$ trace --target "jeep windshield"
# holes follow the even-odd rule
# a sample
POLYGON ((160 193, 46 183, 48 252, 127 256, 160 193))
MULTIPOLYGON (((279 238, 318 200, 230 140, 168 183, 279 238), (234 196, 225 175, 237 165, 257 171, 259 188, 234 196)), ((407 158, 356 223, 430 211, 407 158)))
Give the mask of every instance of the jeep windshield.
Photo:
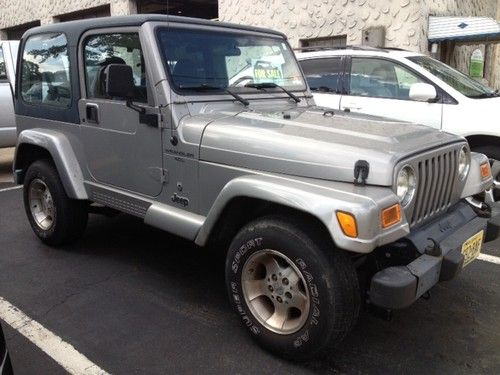
POLYGON ((208 31, 204 30, 191 30, 175 28, 161 28, 158 33, 159 43, 171 83, 176 91, 184 92, 188 91, 197 94, 215 93, 219 88, 222 93, 230 88, 231 92, 248 93, 283 92, 282 88, 289 92, 306 90, 306 86, 292 50, 283 38, 242 33, 208 31), (270 90, 258 90, 254 86, 266 83, 270 90), (208 86, 212 90, 205 90, 208 86))
POLYGON ((439 61, 429 57, 422 56, 407 57, 411 61, 422 67, 438 78, 469 98, 486 98, 498 96, 498 93, 494 90, 486 86, 462 73, 439 61))

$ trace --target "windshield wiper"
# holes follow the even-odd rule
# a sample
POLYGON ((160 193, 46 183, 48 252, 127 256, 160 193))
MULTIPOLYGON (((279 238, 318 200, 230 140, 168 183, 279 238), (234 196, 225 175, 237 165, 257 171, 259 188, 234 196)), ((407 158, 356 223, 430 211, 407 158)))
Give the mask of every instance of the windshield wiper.
POLYGON ((490 93, 482 93, 478 95, 468 96, 471 98, 477 99, 486 98, 498 97, 499 95, 498 93, 494 92, 490 93))
POLYGON ((478 95, 468 96, 471 98, 487 98, 496 97, 500 96, 499 90, 496 90, 492 92, 482 93, 478 95))
POLYGON ((266 91, 265 89, 272 88, 279 88, 297 103, 301 101, 301 99, 283 87, 272 82, 268 82, 266 83, 249 83, 244 86, 246 87, 253 88, 261 90, 266 91))
POLYGON ((185 90, 189 90, 201 92, 205 91, 218 90, 219 90, 231 95, 245 106, 249 106, 249 101, 243 98, 239 95, 233 92, 227 88, 226 87, 214 86, 206 84, 202 84, 197 86, 179 85, 179 88, 185 90))

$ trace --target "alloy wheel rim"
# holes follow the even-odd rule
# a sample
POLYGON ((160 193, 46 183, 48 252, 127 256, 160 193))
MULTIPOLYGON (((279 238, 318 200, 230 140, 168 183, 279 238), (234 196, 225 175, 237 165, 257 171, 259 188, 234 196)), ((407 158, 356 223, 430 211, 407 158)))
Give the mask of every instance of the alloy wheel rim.
POLYGON ((51 194, 45 182, 40 179, 34 179, 29 186, 29 203, 30 211, 35 222, 38 227, 43 230, 48 230, 53 226, 55 219, 55 205, 51 194))
POLYGON ((245 301, 255 318, 268 329, 279 334, 290 334, 298 331, 303 327, 308 317, 310 308, 310 301, 309 294, 304 277, 300 271, 290 259, 278 251, 266 249, 255 252, 245 263, 242 270, 242 290, 245 301))

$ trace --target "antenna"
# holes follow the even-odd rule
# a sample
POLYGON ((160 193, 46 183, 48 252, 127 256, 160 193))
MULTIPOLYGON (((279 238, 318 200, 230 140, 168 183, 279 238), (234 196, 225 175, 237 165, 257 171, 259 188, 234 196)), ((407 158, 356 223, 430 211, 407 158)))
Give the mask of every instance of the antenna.
MULTIPOLYGON (((172 92, 172 88, 170 88, 168 96, 168 102, 167 107, 169 107, 168 113, 169 111, 170 115, 170 130, 171 136, 169 142, 175 147, 178 143, 178 139, 174 131, 174 118, 173 111, 172 92)), ((170 0, 167 0, 167 24, 166 28, 167 32, 167 36, 169 34, 170 18, 171 14, 170 13, 170 0)))

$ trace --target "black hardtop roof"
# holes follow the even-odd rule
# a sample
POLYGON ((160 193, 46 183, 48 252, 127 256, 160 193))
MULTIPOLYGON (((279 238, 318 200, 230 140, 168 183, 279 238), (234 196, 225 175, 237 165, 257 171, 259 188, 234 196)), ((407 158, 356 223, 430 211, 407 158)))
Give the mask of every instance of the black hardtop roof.
POLYGON ((286 38, 285 34, 274 30, 250 26, 193 18, 187 17, 153 14, 136 14, 138 15, 118 16, 104 17, 72 21, 57 23, 35 27, 26 31, 23 38, 36 34, 50 32, 64 32, 70 34, 81 34, 88 30, 100 28, 118 27, 135 26, 139 26, 146 22, 154 21, 159 22, 173 22, 193 25, 223 27, 239 30, 269 33, 281 36, 286 38))

